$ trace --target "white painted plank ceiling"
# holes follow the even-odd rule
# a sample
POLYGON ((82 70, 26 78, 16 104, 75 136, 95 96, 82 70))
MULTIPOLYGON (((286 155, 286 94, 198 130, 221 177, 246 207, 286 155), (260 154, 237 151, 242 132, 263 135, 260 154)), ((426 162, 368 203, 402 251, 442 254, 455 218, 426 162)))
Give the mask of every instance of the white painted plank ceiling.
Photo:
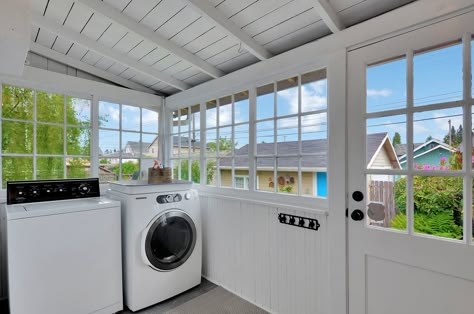
MULTIPOLYGON (((73 0, 32 0, 33 13, 83 36, 126 57, 119 62, 79 44, 68 38, 64 38, 32 24, 32 42, 112 74, 150 88, 163 95, 169 95, 181 91, 164 80, 144 73, 133 66, 133 62, 138 62, 161 72, 172 78, 194 86, 214 78, 204 72, 201 64, 193 62, 201 59, 210 66, 225 73, 229 73, 260 61, 257 57, 245 49, 241 42, 210 17, 199 12, 182 0, 94 0, 112 10, 118 10, 119 17, 127 18, 171 43, 175 48, 161 47, 150 38, 146 38, 127 27, 123 20, 104 16, 88 5, 87 1, 73 0), (179 49, 195 55, 198 59, 190 59, 182 54, 176 54, 179 49), (134 60, 129 64, 125 60, 134 60)), ((219 14, 235 25, 264 49, 276 55, 331 34, 332 33, 308 0, 203 0, 208 2, 218 10, 219 14)), ((346 27, 356 24, 413 1, 414 0, 328 0, 329 4, 346 27)))

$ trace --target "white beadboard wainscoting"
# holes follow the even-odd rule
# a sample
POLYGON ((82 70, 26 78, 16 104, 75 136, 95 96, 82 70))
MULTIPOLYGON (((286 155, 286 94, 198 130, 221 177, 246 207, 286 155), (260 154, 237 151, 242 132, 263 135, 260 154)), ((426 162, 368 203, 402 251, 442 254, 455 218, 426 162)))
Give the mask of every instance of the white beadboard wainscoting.
POLYGON ((7 267, 6 244, 6 220, 5 203, 0 201, 0 300, 8 298, 7 272, 7 267))
POLYGON ((217 284, 272 313, 291 314, 296 313, 301 314, 305 313, 318 314, 328 313, 328 287, 327 218, 326 212, 309 210, 292 206, 280 206, 276 204, 208 194, 200 195, 202 212, 203 234, 203 276, 217 284), (278 213, 283 213, 317 219, 321 225, 318 231, 283 224, 278 221, 278 213))

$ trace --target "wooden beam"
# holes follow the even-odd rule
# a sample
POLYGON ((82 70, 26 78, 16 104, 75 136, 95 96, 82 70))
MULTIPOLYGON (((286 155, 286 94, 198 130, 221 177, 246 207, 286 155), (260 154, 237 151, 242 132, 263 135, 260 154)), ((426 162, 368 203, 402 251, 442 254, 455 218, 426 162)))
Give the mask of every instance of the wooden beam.
POLYGON ((208 18, 217 24, 224 32, 240 41, 245 48, 247 50, 261 60, 265 60, 271 58, 272 54, 262 46, 258 43, 250 36, 243 31, 235 24, 228 19, 220 12, 206 0, 182 0, 183 2, 188 4, 202 15, 208 18))
POLYGON ((176 79, 167 74, 161 72, 154 68, 148 66, 133 59, 114 50, 100 44, 79 33, 70 30, 61 25, 49 20, 37 13, 33 13, 32 18, 32 23, 37 26, 45 29, 57 35, 87 48, 99 54, 106 56, 111 59, 126 66, 169 85, 181 90, 185 90, 191 87, 190 85, 176 79))
POLYGON ((109 19, 113 22, 126 28, 137 35, 151 42, 184 60, 214 78, 220 77, 227 74, 183 48, 175 44, 171 41, 157 33, 152 31, 145 26, 138 23, 118 10, 102 1, 94 0, 76 0, 76 1, 102 15, 109 19))
POLYGON ((345 28, 344 24, 337 14, 334 9, 331 5, 327 0, 312 0, 308 2, 311 3, 321 18, 333 33, 339 32, 345 28))
POLYGON ((70 66, 88 73, 109 81, 128 88, 135 90, 153 94, 156 94, 157 92, 151 89, 134 82, 100 69, 76 59, 51 49, 45 47, 37 43, 32 42, 30 45, 30 51, 63 64, 70 66))

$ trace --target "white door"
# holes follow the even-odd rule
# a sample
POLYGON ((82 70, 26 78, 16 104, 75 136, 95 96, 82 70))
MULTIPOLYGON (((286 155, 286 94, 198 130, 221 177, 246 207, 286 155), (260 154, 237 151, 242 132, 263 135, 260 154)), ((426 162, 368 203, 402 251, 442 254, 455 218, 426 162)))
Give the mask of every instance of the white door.
POLYGON ((348 248, 349 270, 349 314, 474 314, 474 257, 472 208, 473 200, 472 117, 473 107, 471 76, 473 55, 471 49, 474 30, 474 13, 470 12, 348 52, 348 142, 349 188, 348 248))

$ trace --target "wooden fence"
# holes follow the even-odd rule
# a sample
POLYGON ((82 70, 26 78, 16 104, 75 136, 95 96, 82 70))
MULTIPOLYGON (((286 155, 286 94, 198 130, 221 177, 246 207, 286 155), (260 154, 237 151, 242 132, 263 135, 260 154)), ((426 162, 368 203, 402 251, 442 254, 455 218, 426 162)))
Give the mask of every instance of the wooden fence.
POLYGON ((368 203, 372 202, 376 202, 381 203, 385 206, 385 217, 384 221, 374 222, 370 224, 377 225, 382 225, 385 227, 390 227, 390 223, 394 216, 396 215, 397 211, 394 200, 394 181, 369 181, 369 196, 368 203))

